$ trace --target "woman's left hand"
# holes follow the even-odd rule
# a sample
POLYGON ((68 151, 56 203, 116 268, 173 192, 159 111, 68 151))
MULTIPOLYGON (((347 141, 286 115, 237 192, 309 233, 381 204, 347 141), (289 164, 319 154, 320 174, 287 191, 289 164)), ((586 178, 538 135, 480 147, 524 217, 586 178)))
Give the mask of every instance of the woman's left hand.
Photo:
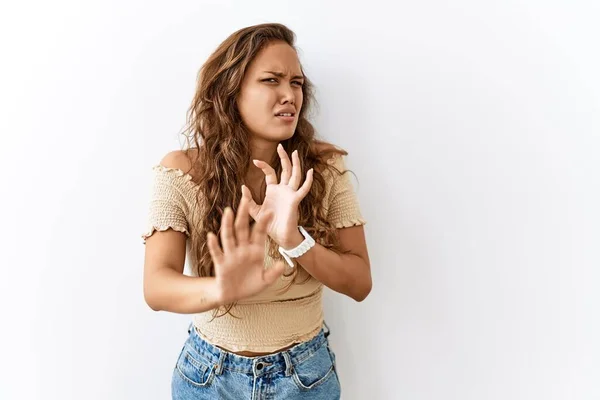
POLYGON ((253 160, 254 164, 264 172, 267 185, 265 198, 262 205, 257 205, 247 187, 242 186, 242 195, 247 198, 250 204, 249 212, 251 217, 255 220, 259 219, 261 215, 267 212, 273 212, 273 217, 267 228, 268 235, 279 245, 285 248, 291 248, 300 243, 294 243, 301 234, 298 229, 298 210, 301 200, 309 193, 313 179, 313 168, 308 171, 304 183, 300 186, 302 175, 299 157, 296 150, 292 154, 292 163, 280 143, 276 149, 280 157, 282 166, 281 180, 278 184, 275 170, 267 163, 260 160, 253 160))

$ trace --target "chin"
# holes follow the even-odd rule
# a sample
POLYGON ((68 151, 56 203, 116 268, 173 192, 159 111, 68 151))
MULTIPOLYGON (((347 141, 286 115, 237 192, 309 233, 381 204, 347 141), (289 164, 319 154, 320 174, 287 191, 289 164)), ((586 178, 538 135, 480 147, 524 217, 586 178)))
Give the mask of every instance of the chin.
POLYGON ((293 137, 295 133, 296 127, 287 127, 283 128, 279 127, 279 129, 274 129, 264 130, 259 134, 252 132, 252 134, 255 138, 275 142, 281 142, 289 139, 293 137))
POLYGON ((289 139, 293 137, 295 132, 295 128, 293 129, 289 129, 276 131, 271 133, 269 137, 278 142, 280 142, 289 139))

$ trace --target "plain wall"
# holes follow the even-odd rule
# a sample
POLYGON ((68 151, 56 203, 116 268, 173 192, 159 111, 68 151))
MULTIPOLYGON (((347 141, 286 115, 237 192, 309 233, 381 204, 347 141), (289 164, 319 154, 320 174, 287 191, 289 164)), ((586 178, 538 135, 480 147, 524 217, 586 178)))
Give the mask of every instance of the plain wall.
POLYGON ((142 295, 143 232, 152 175, 150 170, 167 152, 182 147, 181 131, 199 67, 222 40, 240 27, 265 22, 283 22, 296 32, 304 69, 316 85, 319 105, 314 121, 320 136, 350 151, 347 162, 357 176, 356 187, 366 224, 374 283, 372 293, 362 304, 328 291, 325 306, 345 399, 475 400, 488 399, 600 399, 599 241, 600 54, 598 47, 600 9, 596 1, 439 1, 404 2, 140 1, 37 1, 3 2, 0 11, 0 189, 0 310, 0 399, 169 399, 171 373, 185 337, 189 316, 150 311, 142 295))

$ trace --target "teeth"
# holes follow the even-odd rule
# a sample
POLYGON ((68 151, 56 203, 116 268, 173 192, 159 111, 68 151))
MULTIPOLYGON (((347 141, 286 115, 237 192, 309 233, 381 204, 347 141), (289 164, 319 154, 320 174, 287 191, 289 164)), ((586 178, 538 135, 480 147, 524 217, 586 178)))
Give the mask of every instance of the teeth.
POLYGON ((287 116, 291 117, 293 115, 290 113, 281 113, 277 115, 280 116, 287 116))

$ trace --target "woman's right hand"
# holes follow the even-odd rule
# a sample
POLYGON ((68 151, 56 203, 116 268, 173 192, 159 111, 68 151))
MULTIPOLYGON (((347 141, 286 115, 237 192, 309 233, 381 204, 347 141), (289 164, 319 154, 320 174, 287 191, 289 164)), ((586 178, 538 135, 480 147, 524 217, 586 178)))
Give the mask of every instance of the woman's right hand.
POLYGON ((214 264, 216 292, 220 303, 224 305, 250 297, 261 292, 282 275, 285 266, 283 261, 276 262, 272 267, 265 269, 264 265, 265 257, 265 246, 267 238, 267 228, 273 217, 273 213, 262 214, 250 232, 249 221, 249 201, 242 196, 234 224, 234 216, 231 208, 227 207, 222 216, 220 236, 223 248, 219 246, 217 236, 212 232, 208 233, 207 240, 208 249, 214 264))

